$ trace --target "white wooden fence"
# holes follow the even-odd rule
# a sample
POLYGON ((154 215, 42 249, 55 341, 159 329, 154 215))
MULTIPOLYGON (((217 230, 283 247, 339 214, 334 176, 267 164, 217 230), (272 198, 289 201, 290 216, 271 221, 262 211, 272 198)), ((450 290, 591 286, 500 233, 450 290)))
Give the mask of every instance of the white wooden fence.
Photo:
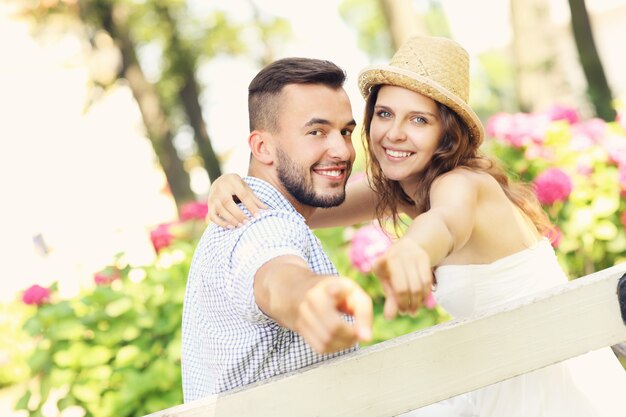
POLYGON ((392 416, 470 391, 574 357, 595 349, 626 341, 626 263, 583 277, 534 296, 521 299, 516 304, 464 320, 455 320, 362 349, 356 352, 306 368, 294 373, 282 375, 227 393, 213 396, 153 413, 148 417, 229 417, 254 416, 288 417, 339 416, 379 417, 392 416))

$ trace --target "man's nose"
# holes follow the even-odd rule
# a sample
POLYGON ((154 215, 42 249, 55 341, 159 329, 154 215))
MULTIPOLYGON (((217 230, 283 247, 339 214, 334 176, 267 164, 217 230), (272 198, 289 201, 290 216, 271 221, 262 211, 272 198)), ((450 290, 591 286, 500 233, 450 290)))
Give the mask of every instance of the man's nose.
POLYGON ((329 147, 328 154, 333 158, 341 160, 353 160, 353 148, 351 140, 346 138, 341 133, 337 133, 332 135, 328 138, 329 142, 329 147))

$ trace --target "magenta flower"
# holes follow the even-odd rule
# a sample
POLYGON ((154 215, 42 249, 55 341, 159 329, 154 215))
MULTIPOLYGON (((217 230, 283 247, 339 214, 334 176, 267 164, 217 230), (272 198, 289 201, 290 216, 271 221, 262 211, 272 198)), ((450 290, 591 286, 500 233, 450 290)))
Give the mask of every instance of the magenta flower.
POLYGON ((607 138, 603 141, 603 145, 607 152, 610 160, 620 166, 626 166, 626 137, 617 135, 612 135, 607 138))
POLYGON ((616 118, 616 122, 625 130, 626 130, 626 111, 622 110, 623 111, 618 111, 616 118))
POLYGON ((571 124, 574 124, 578 122, 579 118, 578 112, 575 108, 564 106, 559 105, 555 105, 545 112, 551 121, 565 120, 571 124))
POLYGON ((558 168, 549 168, 536 177, 534 181, 535 191, 540 203, 548 205, 558 201, 565 201, 571 193, 573 186, 571 178, 565 172, 558 168))
POLYGON ((547 232, 546 236, 552 245, 555 249, 559 247, 562 237, 562 233, 560 229, 555 225, 554 225, 552 229, 547 232))
POLYGON ((432 292, 431 292, 425 302, 425 307, 429 309, 433 309, 435 308, 437 304, 432 292))
POLYGON ((50 298, 51 292, 50 288, 45 288, 38 285, 34 285, 25 290, 22 296, 22 300, 25 304, 30 305, 41 305, 48 302, 50 298))
POLYGON ((208 212, 208 204, 200 202, 191 202, 183 205, 180 210, 180 219, 184 221, 191 220, 205 220, 208 212))
POLYGON ((371 270, 376 259, 386 251, 390 246, 392 242, 389 236, 377 225, 372 224, 359 228, 352 239, 349 251, 349 257, 352 263, 360 272, 367 273, 371 270))
POLYGON ((164 248, 168 247, 171 243, 174 237, 171 233, 169 224, 160 224, 158 227, 150 232, 150 238, 154 247, 154 248, 157 253, 164 248))
POLYGON ((532 142, 539 143, 543 143, 545 137, 545 133, 549 125, 550 121, 546 115, 540 113, 536 114, 520 113, 514 114, 498 113, 488 119, 486 128, 487 134, 516 148, 525 146, 532 142))
POLYGON ((119 270, 116 268, 107 268, 104 270, 99 272, 94 275, 94 281, 96 285, 101 286, 110 285, 114 281, 120 278, 119 270))
POLYGON ((593 143, 597 143, 599 140, 605 136, 607 130, 607 126, 605 121, 599 118, 593 118, 589 120, 582 121, 572 125, 572 134, 574 137, 579 136, 584 136, 590 139, 593 143))

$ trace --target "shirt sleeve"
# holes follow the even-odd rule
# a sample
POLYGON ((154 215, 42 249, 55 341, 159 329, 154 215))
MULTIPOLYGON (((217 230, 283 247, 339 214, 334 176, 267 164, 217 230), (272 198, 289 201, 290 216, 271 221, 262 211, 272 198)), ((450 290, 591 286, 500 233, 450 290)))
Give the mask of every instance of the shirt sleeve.
POLYGON ((272 259, 286 255, 294 255, 300 257, 306 262, 309 256, 309 230, 307 225, 293 213, 277 211, 270 211, 265 213, 258 219, 252 221, 246 225, 239 240, 235 246, 231 255, 232 278, 229 284, 231 299, 242 318, 254 323, 263 323, 274 322, 274 320, 263 313, 257 305, 254 294, 254 277, 259 268, 272 259))

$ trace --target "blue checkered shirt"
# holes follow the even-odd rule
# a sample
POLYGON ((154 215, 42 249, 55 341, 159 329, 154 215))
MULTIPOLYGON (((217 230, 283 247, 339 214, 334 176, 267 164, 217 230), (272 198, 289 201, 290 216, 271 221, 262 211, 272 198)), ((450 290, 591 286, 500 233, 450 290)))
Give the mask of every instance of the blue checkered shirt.
POLYGON ((254 192, 269 208, 260 217, 247 223, 244 227, 229 230, 210 224, 198 245, 193 258, 187 284, 182 321, 182 377, 184 400, 188 402, 208 395, 225 391, 310 365, 320 361, 352 351, 357 347, 330 355, 320 355, 313 351, 300 335, 281 326, 261 311, 254 300, 253 282, 257 270, 268 261, 281 255, 295 255, 305 260, 316 274, 337 275, 336 270, 324 252, 320 242, 307 225, 304 219, 282 194, 265 181, 251 177, 243 178, 254 192))

